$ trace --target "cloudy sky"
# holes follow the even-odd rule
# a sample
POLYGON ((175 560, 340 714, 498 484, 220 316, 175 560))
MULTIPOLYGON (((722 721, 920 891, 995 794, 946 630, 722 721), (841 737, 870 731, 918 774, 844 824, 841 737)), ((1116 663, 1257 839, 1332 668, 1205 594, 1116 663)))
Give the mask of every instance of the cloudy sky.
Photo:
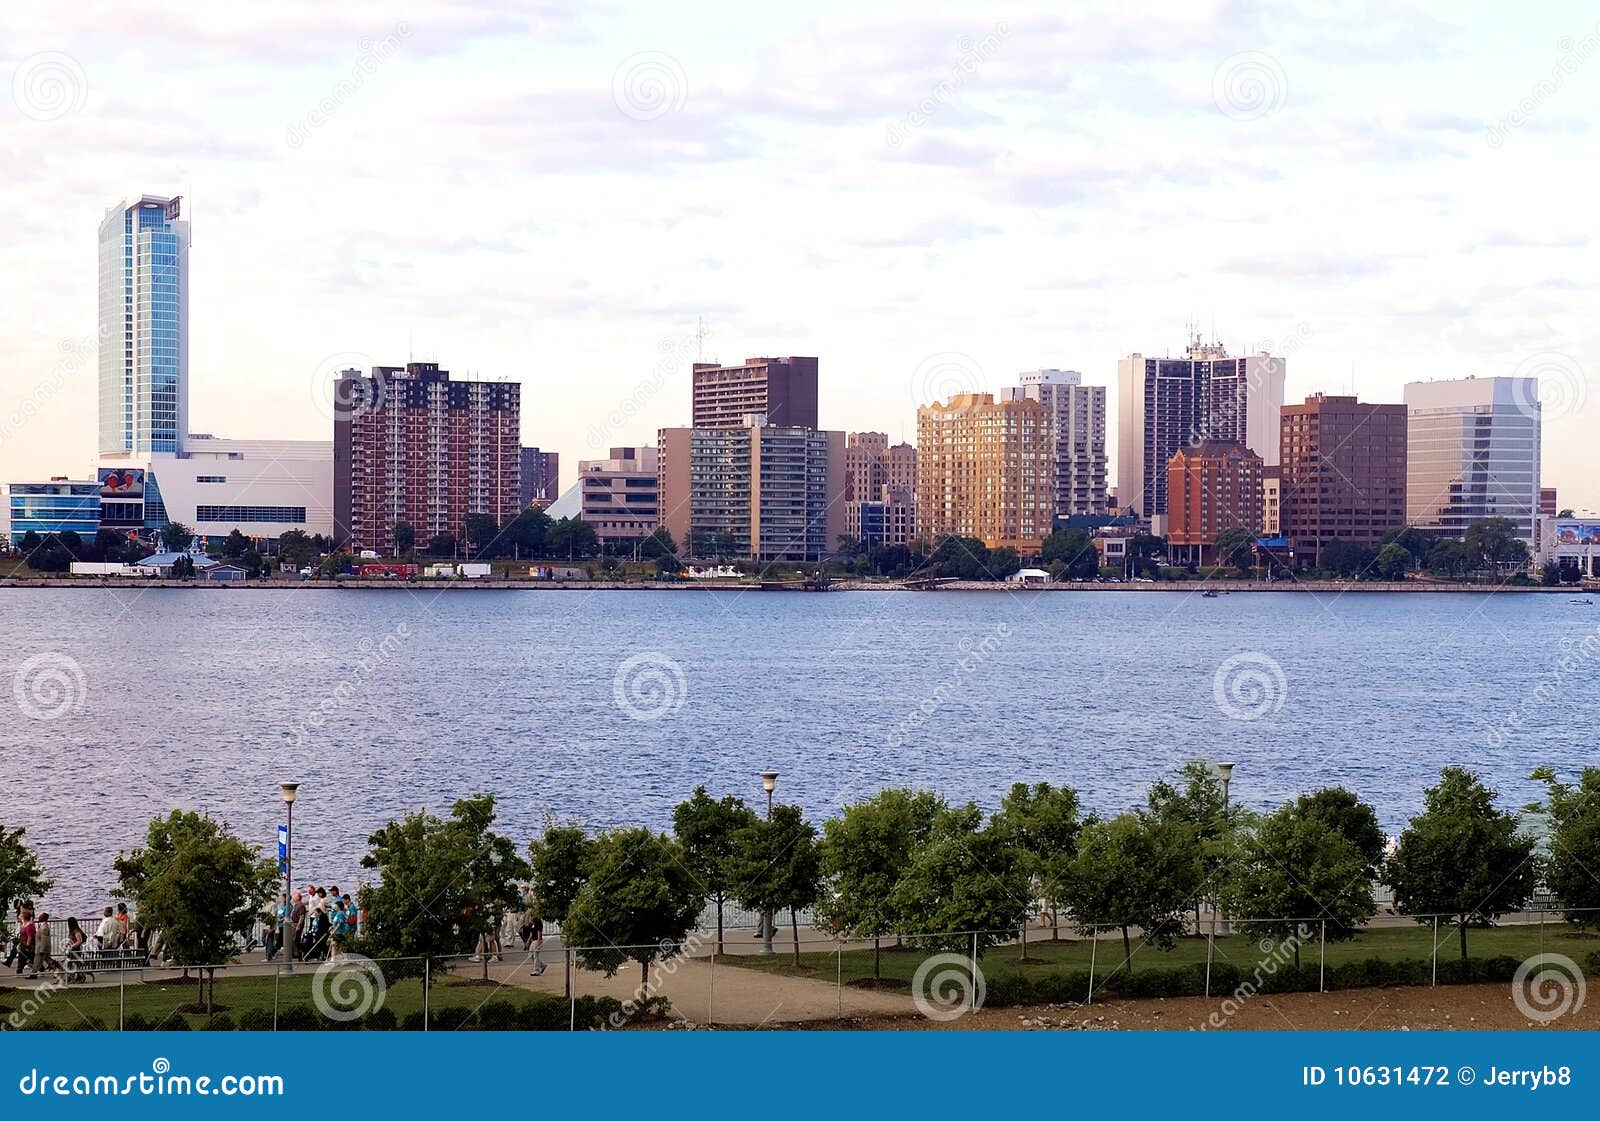
POLYGON ((1600 14, 1591 4, 1119 3, 967 8, 860 1, 795 5, 281 1, 191 8, 131 0, 9 1, 0 12, 0 264, 0 479, 85 471, 94 453, 95 232, 105 209, 130 192, 182 193, 194 223, 191 428, 223 435, 329 438, 326 379, 335 367, 435 359, 456 373, 523 382, 523 441, 560 451, 568 482, 576 460, 686 421, 698 322, 707 359, 793 353, 821 356, 823 424, 912 437, 917 403, 958 388, 997 388, 1028 367, 1065 366, 1110 386, 1120 354, 1178 351, 1191 320, 1235 349, 1286 352, 1290 400, 1320 389, 1397 402, 1408 379, 1532 371, 1546 381, 1545 479, 1569 506, 1600 507, 1593 432, 1600 407, 1594 125, 1600 102, 1600 14))

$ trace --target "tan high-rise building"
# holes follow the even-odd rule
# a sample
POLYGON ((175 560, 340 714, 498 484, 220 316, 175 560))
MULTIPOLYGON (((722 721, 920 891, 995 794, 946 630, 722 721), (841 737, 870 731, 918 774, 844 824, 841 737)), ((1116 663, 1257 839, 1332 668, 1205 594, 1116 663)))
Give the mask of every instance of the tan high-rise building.
POLYGON ((1259 535, 1262 527, 1262 458, 1238 442, 1209 440, 1177 451, 1167 463, 1166 491, 1168 502, 1167 543, 1172 554, 1202 563, 1215 559, 1214 543, 1218 535, 1227 529, 1242 528, 1259 535))
POLYGON ((714 363, 694 363, 692 372, 693 390, 691 428, 740 428, 748 415, 764 415, 767 424, 775 427, 818 428, 818 359, 814 357, 753 357, 738 365, 725 366, 714 363))
POLYGON ((1282 489, 1281 466, 1263 467, 1262 488, 1262 517, 1261 536, 1277 538, 1282 534, 1282 489))
POLYGON ((1078 371, 1045 369, 1021 373, 1018 386, 1001 389, 1001 400, 1034 399, 1048 408, 1054 428, 1056 455, 1056 516, 1105 514, 1107 508, 1106 387, 1084 385, 1078 371))
POLYGON ((916 516, 917 536, 931 544, 946 535, 977 537, 991 548, 1009 546, 1024 554, 1036 553, 1051 530, 1055 503, 1053 426, 1045 404, 1032 400, 995 401, 991 394, 958 394, 943 404, 926 405, 918 409, 916 516))
MULTIPOLYGON (((856 541, 866 536, 861 505, 887 503, 885 488, 895 490, 907 510, 913 503, 916 473, 916 448, 906 443, 889 446, 887 434, 872 432, 848 433, 845 451, 845 535, 856 541)), ((875 511, 868 516, 876 517, 875 511)))
POLYGON ((1281 472, 1281 535, 1287 538, 1297 563, 1316 564, 1321 545, 1333 540, 1374 545, 1389 531, 1406 525, 1407 453, 1407 413, 1404 404, 1363 404, 1354 397, 1315 394, 1301 403, 1281 408, 1280 468, 1281 472))

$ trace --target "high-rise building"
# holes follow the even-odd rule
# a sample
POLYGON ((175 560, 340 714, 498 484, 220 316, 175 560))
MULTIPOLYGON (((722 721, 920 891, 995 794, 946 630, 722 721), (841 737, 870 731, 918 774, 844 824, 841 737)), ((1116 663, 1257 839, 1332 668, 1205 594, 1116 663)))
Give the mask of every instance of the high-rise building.
POLYGON ((1461 537, 1471 521, 1493 517, 1511 518, 1520 537, 1534 544, 1534 516, 1539 507, 1541 438, 1541 417, 1537 379, 1524 377, 1471 378, 1406 384, 1403 397, 1408 414, 1406 520, 1411 526, 1442 537, 1461 537))
POLYGON ((770 425, 757 413, 738 428, 660 429, 658 467, 661 524, 696 557, 725 553, 761 561, 815 562, 834 550, 844 527, 845 433, 800 427, 770 425))
POLYGON ((178 453, 188 429, 188 391, 189 221, 181 219, 180 197, 144 195, 110 207, 99 229, 98 323, 99 327, 98 377, 99 453, 103 456, 141 456, 153 453, 178 453))
POLYGON ((1559 515, 1558 496, 1557 488, 1551 487, 1541 487, 1539 494, 1539 513, 1548 518, 1554 518, 1559 515))
POLYGON ((1078 514, 1105 514, 1107 506, 1106 406, 1105 387, 1081 385, 1081 374, 1076 371, 1046 369, 1021 373, 1018 386, 1001 389, 1001 400, 1037 399, 1047 407, 1053 428, 1056 488, 1055 515, 1063 518, 1078 514))
POLYGON ((863 522, 863 503, 883 504, 890 501, 885 496, 885 487, 897 491, 907 506, 911 505, 915 486, 916 448, 906 443, 889 446, 887 434, 871 432, 847 434, 845 453, 845 535, 854 540, 872 537, 863 522))
POLYGON ((1276 467, 1264 467, 1262 478, 1262 515, 1261 536, 1275 538, 1282 535, 1282 482, 1281 465, 1276 467))
POLYGON ((1363 404, 1354 397, 1315 394, 1300 404, 1283 406, 1280 420, 1281 535, 1287 538, 1296 560, 1315 565, 1322 545, 1334 540, 1373 545, 1387 532, 1406 524, 1407 416, 1404 404, 1363 404))
POLYGON ((608 458, 579 461, 580 517, 592 525, 603 546, 612 551, 642 540, 653 532, 659 523, 659 489, 657 448, 631 447, 610 447, 608 458))
POLYGON ((885 485, 881 488, 879 497, 874 500, 851 504, 857 518, 858 528, 853 537, 872 546, 908 545, 915 536, 915 513, 914 492, 898 487, 885 485))
POLYGON ((454 382, 436 363, 411 363, 401 367, 375 367, 368 376, 353 370, 342 371, 336 384, 334 432, 334 515, 336 540, 365 548, 391 549, 395 523, 409 522, 419 544, 441 533, 462 540, 468 514, 485 513, 504 523, 520 512, 520 385, 512 382, 454 382))
POLYGON ((981 539, 987 547, 1012 547, 1025 555, 1037 551, 1051 530, 1055 504, 1053 427, 1046 407, 1036 400, 995 401, 991 394, 957 394, 946 403, 921 406, 918 411, 916 519, 918 537, 930 543, 951 534, 981 539))
POLYGON ((1205 343, 1194 334, 1183 358, 1154 358, 1135 353, 1119 360, 1119 429, 1117 501, 1151 520, 1156 532, 1161 533, 1167 512, 1167 464, 1176 451, 1211 439, 1239 443, 1259 455, 1266 467, 1278 464, 1279 409, 1283 404, 1286 360, 1263 353, 1247 357, 1230 357, 1220 342, 1205 343))
POLYGON ((1200 563, 1216 560, 1214 545, 1217 536, 1227 529, 1242 528, 1260 534, 1262 517, 1262 457, 1237 442, 1208 440, 1176 451, 1167 464, 1168 521, 1166 537, 1170 554, 1200 563))
POLYGON ((725 366, 712 363, 694 363, 693 374, 692 429, 741 428, 747 415, 762 415, 772 427, 818 428, 818 359, 814 357, 751 357, 741 365, 725 366))
POLYGON ((521 507, 525 509, 536 504, 547 506, 560 496, 559 481, 559 453, 543 451, 536 447, 522 447, 520 453, 519 500, 521 507))

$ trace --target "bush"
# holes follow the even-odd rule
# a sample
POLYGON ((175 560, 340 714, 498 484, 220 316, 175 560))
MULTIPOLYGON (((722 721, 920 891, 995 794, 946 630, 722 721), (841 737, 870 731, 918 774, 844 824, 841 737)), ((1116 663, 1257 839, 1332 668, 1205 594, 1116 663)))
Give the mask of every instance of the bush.
POLYGON ((401 1022, 401 1030, 411 1032, 419 1032, 425 1030, 426 1020, 422 1012, 418 1010, 407 1014, 401 1022))
POLYGON ((151 1030, 151 1024, 142 1014, 135 1012, 124 1016, 122 1024, 123 1031, 146 1031, 151 1030))
POLYGON ((433 1010, 429 1022, 430 1031, 448 1031, 463 1030, 473 1026, 471 1009, 459 1007, 447 1007, 433 1010))
POLYGON ((212 1031, 235 1031, 235 1023, 231 1016, 226 1013, 219 1013, 210 1017, 205 1026, 205 1030, 212 1031))
POLYGON ((317 1030, 325 1026, 323 1021, 311 1009, 301 1006, 293 1006, 279 1009, 276 1028, 281 1031, 308 1031, 317 1030))
POLYGON ((395 1031, 398 1026, 398 1020, 393 1010, 385 1007, 380 1007, 369 1014, 362 1020, 362 1025, 365 1030, 378 1031, 395 1031))
POLYGON ((84 1016, 77 1022, 69 1026, 68 1030, 85 1031, 105 1031, 106 1027, 102 1020, 93 1016, 84 1016))
POLYGON ((245 1031, 270 1031, 274 1030, 273 1016, 271 1010, 262 1008, 253 1008, 243 1011, 240 1015, 238 1021, 238 1030, 245 1031))
POLYGON ((538 994, 516 1008, 516 1026, 523 1030, 539 1031, 566 1030, 569 1025, 570 1011, 568 1001, 538 994))
POLYGON ((490 1000, 477 1013, 477 1020, 486 1030, 515 1030, 517 1009, 511 1002, 503 1000, 490 1000))
POLYGON ((181 1013, 174 1013, 169 1015, 154 1026, 154 1030, 161 1031, 188 1031, 192 1030, 187 1018, 181 1013))

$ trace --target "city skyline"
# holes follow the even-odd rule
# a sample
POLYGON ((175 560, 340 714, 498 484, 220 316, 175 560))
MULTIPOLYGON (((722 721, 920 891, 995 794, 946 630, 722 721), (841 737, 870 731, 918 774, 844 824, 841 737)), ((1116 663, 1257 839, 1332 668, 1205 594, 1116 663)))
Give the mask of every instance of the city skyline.
POLYGON ((7 11, 0 136, 18 158, 0 194, 19 218, 8 239, 14 266, 0 283, 0 330, 14 371, 0 388, 0 474, 13 479, 80 474, 96 453, 96 278, 88 229, 120 195, 181 195, 196 236, 191 258, 191 428, 246 439, 323 439, 335 370, 433 358, 468 376, 539 385, 541 406, 520 437, 576 463, 687 422, 691 365, 767 353, 821 358, 820 425, 914 440, 916 408, 960 391, 997 392, 1028 369, 1079 369, 1117 415, 1116 363, 1130 353, 1179 355, 1191 320, 1242 355, 1266 348, 1288 359, 1287 401, 1322 392, 1396 404, 1411 380, 1537 373, 1546 383, 1543 481, 1579 510, 1600 505, 1583 433, 1593 419, 1596 330, 1585 310, 1594 286, 1579 159, 1600 85, 1588 69, 1561 72, 1563 35, 1581 45, 1594 22, 1579 6, 1555 6, 1513 21, 1493 13, 1289 15, 1200 6, 1153 32, 1137 16, 1099 15, 1090 36, 1070 17, 1038 11, 924 13, 909 27, 893 5, 764 18, 691 36, 646 8, 593 15, 551 4, 525 20, 423 6, 403 25, 374 5, 318 16, 294 6, 233 15, 204 35, 126 12, 44 21, 7 11), (163 35, 173 61, 159 89, 135 81, 136 59, 163 35), (1107 161, 1098 149, 1128 114, 1151 123, 1107 161), (1227 91, 1232 74, 1263 80, 1260 105, 1227 91), (158 139, 129 125, 161 108, 173 121, 158 139), (281 34, 303 44, 300 54, 258 48, 281 34), (1555 70, 1564 80, 1518 109, 1555 70), (1350 83, 1352 59, 1372 80, 1350 83))

